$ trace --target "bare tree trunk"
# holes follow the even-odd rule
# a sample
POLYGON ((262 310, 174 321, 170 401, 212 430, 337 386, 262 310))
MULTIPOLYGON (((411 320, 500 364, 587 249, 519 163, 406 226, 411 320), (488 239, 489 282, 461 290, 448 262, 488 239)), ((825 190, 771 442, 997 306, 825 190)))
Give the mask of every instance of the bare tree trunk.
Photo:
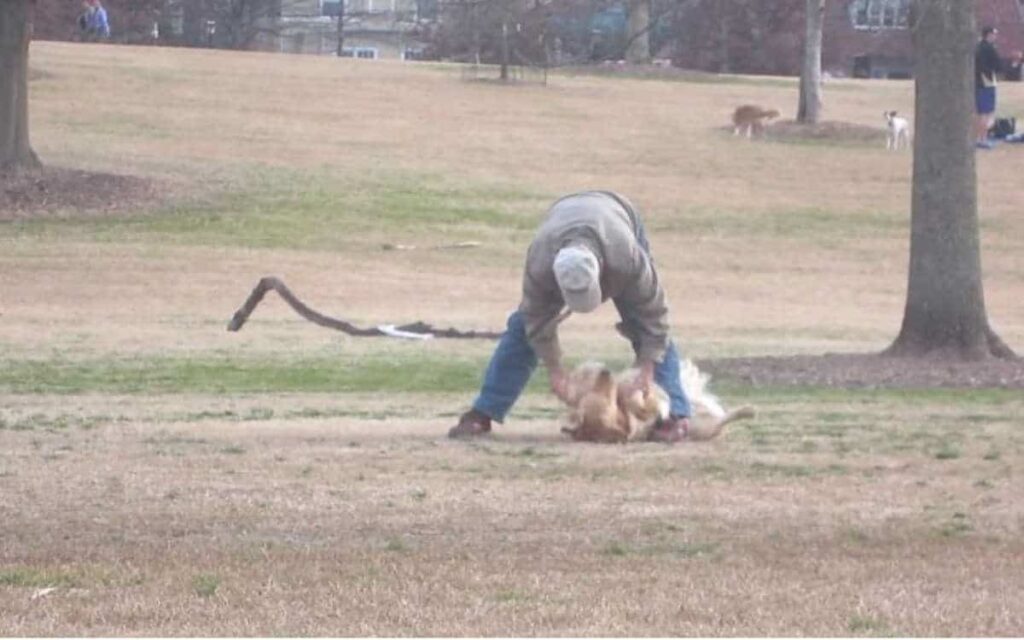
POLYGON ((184 42, 190 46, 209 46, 207 37, 206 22, 207 10, 204 0, 184 0, 182 4, 183 36, 184 42))
POLYGON ((806 0, 806 25, 803 61, 800 82, 799 101, 797 115, 797 122, 808 124, 813 124, 819 122, 821 107, 821 79, 822 35, 826 0, 806 0))
POLYGON ((648 62, 651 58, 649 39, 650 25, 650 0, 629 0, 628 7, 628 21, 627 40, 628 44, 625 54, 626 61, 632 63, 639 63, 648 62))
POLYGON ((731 73, 731 58, 730 35, 731 27, 729 19, 729 11, 728 2, 719 0, 716 5, 718 11, 719 33, 719 56, 718 67, 719 73, 731 73))
POLYGON ((770 72, 771 56, 768 55, 765 49, 765 16, 760 2, 750 2, 749 0, 745 3, 746 15, 750 30, 751 42, 751 51, 753 59, 757 61, 757 70, 761 72, 770 72))
POLYGON ((982 282, 976 188, 976 172, 972 130, 973 103, 974 27, 973 4, 959 0, 929 0, 915 3, 913 31, 916 94, 914 160, 909 276, 905 313, 900 334, 886 354, 904 356, 934 355, 970 359, 1014 356, 1012 350, 990 329, 985 308, 982 282))
POLYGON ((339 3, 339 13, 337 17, 337 42, 336 53, 337 57, 342 57, 344 50, 344 31, 345 9, 345 0, 341 0, 339 3))
POLYGON ((0 170, 11 169, 28 169, 40 167, 40 163, 30 144, 29 137, 28 83, 28 66, 29 48, 32 32, 32 15, 35 0, 0 0, 0 170))
POLYGON ((509 44, 508 40, 509 36, 508 31, 508 22, 506 20, 502 22, 501 35, 501 54, 500 77, 502 81, 509 81, 509 44))

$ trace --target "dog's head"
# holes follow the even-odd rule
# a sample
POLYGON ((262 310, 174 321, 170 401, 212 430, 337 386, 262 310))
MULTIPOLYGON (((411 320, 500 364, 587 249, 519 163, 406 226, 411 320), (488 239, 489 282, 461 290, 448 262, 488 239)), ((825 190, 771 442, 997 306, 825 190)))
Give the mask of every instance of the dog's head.
POLYGON ((769 109, 764 113, 764 117, 768 120, 772 120, 781 116, 780 112, 776 109, 769 109))
POLYGON ((890 124, 897 115, 897 111, 893 110, 894 111, 887 111, 883 112, 884 117, 887 123, 888 121, 890 124))

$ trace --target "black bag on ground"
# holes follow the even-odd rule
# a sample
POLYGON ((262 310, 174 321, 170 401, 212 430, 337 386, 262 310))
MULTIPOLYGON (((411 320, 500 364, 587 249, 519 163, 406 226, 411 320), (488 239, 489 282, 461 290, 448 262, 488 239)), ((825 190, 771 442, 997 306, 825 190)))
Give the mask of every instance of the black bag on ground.
POLYGON ((989 137, 999 139, 1003 139, 1014 134, 1016 131, 1016 118, 997 118, 989 131, 989 137))

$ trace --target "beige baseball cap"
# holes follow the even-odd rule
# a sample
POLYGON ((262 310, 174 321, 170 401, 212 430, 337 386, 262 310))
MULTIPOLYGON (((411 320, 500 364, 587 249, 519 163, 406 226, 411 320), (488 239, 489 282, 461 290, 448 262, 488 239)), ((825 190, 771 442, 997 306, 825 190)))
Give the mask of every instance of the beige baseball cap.
POLYGON ((583 247, 572 245, 563 248, 555 255, 553 271, 567 307, 573 312, 582 313, 591 312, 602 303, 602 294, 600 284, 600 269, 596 256, 589 250, 583 247))

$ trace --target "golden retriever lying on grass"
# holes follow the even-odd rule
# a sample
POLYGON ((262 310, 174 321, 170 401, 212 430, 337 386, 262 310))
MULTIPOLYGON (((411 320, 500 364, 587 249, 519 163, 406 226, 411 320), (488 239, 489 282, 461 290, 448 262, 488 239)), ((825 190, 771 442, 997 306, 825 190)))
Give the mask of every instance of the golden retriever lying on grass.
MULTIPOLYGON (((648 440, 658 422, 668 418, 670 402, 667 393, 656 383, 645 393, 631 385, 637 374, 637 369, 628 369, 615 377, 607 367, 599 363, 589 362, 576 367, 570 375, 568 392, 570 409, 567 419, 569 425, 561 429, 575 440, 608 443, 619 443, 648 440)), ((693 410, 686 439, 697 441, 709 440, 718 436, 726 424, 734 420, 753 417, 755 412, 749 406, 727 412, 716 397, 707 390, 709 376, 703 373, 688 359, 681 363, 681 383, 693 410)))

